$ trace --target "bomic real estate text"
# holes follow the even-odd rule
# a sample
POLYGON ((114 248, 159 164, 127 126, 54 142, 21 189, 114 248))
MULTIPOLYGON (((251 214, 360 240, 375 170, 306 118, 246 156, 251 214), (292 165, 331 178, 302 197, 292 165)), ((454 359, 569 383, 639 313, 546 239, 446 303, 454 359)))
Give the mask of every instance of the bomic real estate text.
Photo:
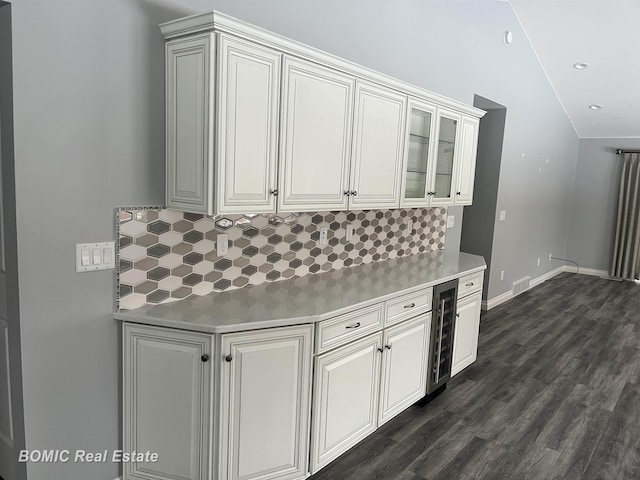
POLYGON ((20 450, 19 454, 18 461, 22 463, 28 462, 35 463, 106 463, 128 463, 132 462, 141 463, 154 463, 158 461, 158 454, 150 451, 142 452, 126 452, 122 450, 106 450, 99 452, 88 452, 84 450, 20 450))

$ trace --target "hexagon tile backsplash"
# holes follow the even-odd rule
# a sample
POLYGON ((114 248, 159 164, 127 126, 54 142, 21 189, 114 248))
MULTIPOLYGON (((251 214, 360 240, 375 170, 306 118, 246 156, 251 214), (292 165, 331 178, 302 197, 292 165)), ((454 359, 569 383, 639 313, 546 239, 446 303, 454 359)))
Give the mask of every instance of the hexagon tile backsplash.
POLYGON ((444 248, 447 208, 385 210, 259 215, 251 214, 210 217, 159 208, 119 207, 116 211, 117 255, 117 275, 116 304, 119 309, 133 309, 149 303, 161 303, 184 298, 189 295, 200 295, 295 277, 444 248), (228 234, 228 255, 218 257, 214 246, 219 233, 228 234), (329 227, 327 245, 319 245, 319 228, 322 224, 329 227), (346 225, 353 225, 353 239, 346 240, 346 225), (409 220, 413 220, 413 232, 408 232, 409 220))

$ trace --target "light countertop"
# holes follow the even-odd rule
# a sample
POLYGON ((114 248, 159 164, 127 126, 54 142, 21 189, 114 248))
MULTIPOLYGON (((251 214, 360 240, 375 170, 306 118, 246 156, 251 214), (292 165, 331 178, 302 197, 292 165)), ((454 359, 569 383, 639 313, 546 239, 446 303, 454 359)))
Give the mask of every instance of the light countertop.
POLYGON ((383 301, 389 298, 448 281, 458 277, 486 269, 486 264, 482 257, 470 254, 440 250, 433 252, 410 256, 270 283, 202 296, 192 296, 173 302, 156 305, 147 305, 138 309, 116 312, 113 317, 117 320, 195 331, 214 333, 223 333, 317 322, 359 308, 383 301))

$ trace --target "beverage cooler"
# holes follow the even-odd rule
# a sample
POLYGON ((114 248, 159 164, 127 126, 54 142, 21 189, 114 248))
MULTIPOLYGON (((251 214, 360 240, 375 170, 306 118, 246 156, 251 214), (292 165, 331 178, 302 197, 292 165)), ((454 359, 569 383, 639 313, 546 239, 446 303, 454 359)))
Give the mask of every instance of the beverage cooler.
POLYGON ((427 395, 438 393, 446 387, 446 382, 450 379, 453 353, 453 337, 455 330, 457 299, 458 279, 435 286, 433 293, 433 318, 431 327, 427 389, 427 395))

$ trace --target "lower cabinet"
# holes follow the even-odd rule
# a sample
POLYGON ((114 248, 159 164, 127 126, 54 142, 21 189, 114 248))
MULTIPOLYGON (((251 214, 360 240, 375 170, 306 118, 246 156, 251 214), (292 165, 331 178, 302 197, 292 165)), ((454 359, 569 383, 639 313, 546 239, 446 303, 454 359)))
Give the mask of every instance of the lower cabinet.
POLYGON ((308 471, 308 452, 313 325, 305 325, 221 335, 221 370, 219 476, 220 480, 277 479, 281 480, 306 478, 308 471))
POLYGON ((382 333, 376 333, 315 358, 314 390, 311 461, 313 474, 374 431, 377 427, 378 405, 378 396, 380 377, 380 355, 382 351, 382 333))
POLYGON ((379 333, 373 334, 315 358, 313 413, 311 455, 311 472, 315 473, 371 433, 378 427, 424 396, 426 387, 428 351, 428 333, 430 329, 431 313, 404 322, 379 333))
POLYGON ((451 374, 452 376, 458 373, 475 361, 477 357, 478 340, 482 298, 481 292, 477 292, 466 297, 459 299, 457 305, 457 316, 455 328, 451 374))
POLYGON ((425 395, 427 378, 428 350, 431 316, 431 312, 388 329, 384 335, 384 355, 383 355, 378 425, 382 425, 414 403, 425 395))
POLYGON ((124 324, 123 329, 123 401, 123 452, 150 452, 158 454, 158 461, 154 463, 123 462, 123 480, 204 480, 210 478, 211 424, 210 407, 212 383, 211 355, 212 351, 212 336, 208 335, 139 325, 124 324))

